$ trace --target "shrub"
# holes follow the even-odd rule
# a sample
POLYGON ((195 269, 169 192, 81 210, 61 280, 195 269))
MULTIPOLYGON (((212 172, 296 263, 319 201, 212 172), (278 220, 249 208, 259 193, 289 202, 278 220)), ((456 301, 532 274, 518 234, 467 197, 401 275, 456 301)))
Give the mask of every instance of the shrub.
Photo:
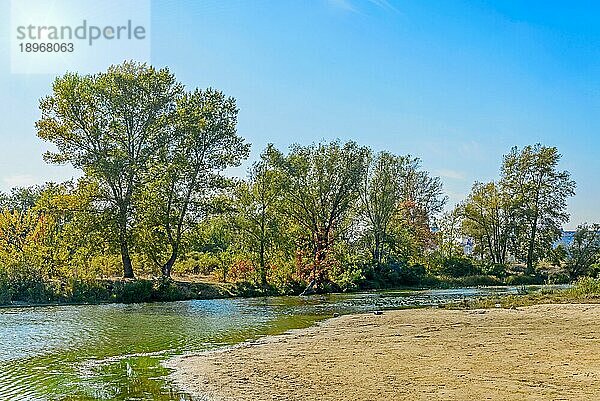
POLYGON ((157 281, 153 287, 152 300, 159 301, 175 301, 193 298, 193 293, 188 287, 187 289, 177 285, 172 279, 162 278, 157 281))
POLYGON ((6 272, 0 270, 0 305, 3 304, 8 304, 11 302, 12 298, 12 292, 9 284, 8 279, 6 272))
POLYGON ((577 297, 595 297, 600 296, 600 280, 589 277, 582 277, 576 281, 574 285, 568 291, 573 295, 577 297))
POLYGON ((490 263, 491 264, 487 264, 483 265, 481 269, 484 274, 498 277, 502 278, 506 276, 506 266, 502 264, 498 264, 490 263))
POLYGON ((149 280, 137 280, 133 281, 118 281, 114 283, 113 292, 113 297, 116 302, 131 303, 149 302, 152 298, 153 294, 153 283, 149 280))
POLYGON ((249 281, 256 276, 256 271, 251 261, 247 260, 238 260, 233 263, 228 273, 228 278, 234 282, 241 281, 249 281))
POLYGON ((481 274, 481 270, 475 266, 470 258, 464 257, 451 257, 443 260, 440 269, 440 273, 447 276, 454 277, 463 277, 473 275, 481 274))
POLYGON ((85 302, 88 303, 95 303, 105 301, 107 301, 110 297, 109 291, 101 281, 89 279, 90 280, 74 278, 69 280, 70 294, 69 301, 79 303, 85 302))
POLYGON ((332 273, 334 283, 338 286, 341 291, 355 290, 359 288, 360 284, 364 281, 363 270, 361 266, 354 263, 352 263, 345 266, 336 266, 332 273))
POLYGON ((539 285, 544 284, 544 279, 542 276, 520 275, 509 275, 505 280, 505 284, 513 286, 526 285, 539 285))
POLYGON ((404 266, 400 269, 399 274, 399 284, 412 286, 420 284, 422 279, 426 274, 426 270, 424 266, 417 264, 412 266, 404 266))
POLYGON ((571 280, 570 276, 567 272, 563 271, 551 271, 553 272, 549 272, 547 280, 549 284, 567 284, 571 282, 571 280))
POLYGON ((469 276, 457 278, 454 279, 455 286, 473 287, 482 286, 498 286, 504 283, 498 278, 494 276, 488 275, 472 275, 474 276, 469 276))
POLYGON ((302 292, 306 286, 306 283, 298 278, 296 274, 296 268, 293 262, 288 262, 280 261, 279 263, 270 265, 267 271, 267 281, 276 288, 280 294, 298 294, 302 292))

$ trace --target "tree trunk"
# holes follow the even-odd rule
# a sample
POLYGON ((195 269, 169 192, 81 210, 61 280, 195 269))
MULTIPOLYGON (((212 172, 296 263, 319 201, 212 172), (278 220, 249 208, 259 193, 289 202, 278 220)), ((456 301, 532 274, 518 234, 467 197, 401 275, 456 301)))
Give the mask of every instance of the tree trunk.
POLYGON ((260 274, 261 285, 264 287, 267 285, 266 274, 265 249, 264 240, 261 239, 260 246, 260 270, 259 274, 260 274))
POLYGON ((172 268, 177 258, 178 253, 176 249, 173 249, 172 253, 170 257, 167 262, 163 265, 161 270, 162 272, 162 276, 165 278, 170 278, 171 276, 172 268))
POLYGON ((129 252, 128 244, 125 240, 121 239, 121 243, 120 245, 121 251, 121 255, 123 267, 123 278, 135 278, 132 266, 131 258, 129 252))
POLYGON ((119 238, 121 255, 123 267, 123 278, 135 278, 133 270, 132 263, 129 251, 128 237, 127 226, 127 208, 120 206, 119 209, 119 238))
POLYGON ((535 240, 537 233, 537 218, 532 228, 532 231, 530 240, 528 245, 527 260, 526 274, 532 274, 534 273, 533 262, 533 257, 535 244, 535 240))
POLYGON ((314 289, 316 282, 313 278, 311 281, 300 295, 300 296, 304 296, 312 294, 314 291, 314 289))
POLYGON ((380 270, 381 266, 381 257, 380 242, 380 238, 378 234, 375 234, 375 246, 373 254, 374 258, 375 264, 378 270, 380 270))

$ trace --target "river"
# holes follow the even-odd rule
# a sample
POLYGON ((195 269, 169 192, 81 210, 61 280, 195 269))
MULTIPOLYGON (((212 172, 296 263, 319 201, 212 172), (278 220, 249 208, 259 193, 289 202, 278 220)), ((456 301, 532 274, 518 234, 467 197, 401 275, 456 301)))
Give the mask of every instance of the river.
POLYGON ((166 303, 63 306, 0 309, 0 400, 67 400, 71 401, 124 400, 143 400, 178 401, 191 400, 188 396, 174 390, 168 383, 168 371, 160 362, 174 355, 231 345, 266 335, 279 334, 291 329, 307 327, 336 313, 342 314, 432 305, 466 298, 518 292, 516 287, 489 287, 447 290, 395 291, 371 293, 338 294, 304 297, 283 297, 205 300, 166 303))

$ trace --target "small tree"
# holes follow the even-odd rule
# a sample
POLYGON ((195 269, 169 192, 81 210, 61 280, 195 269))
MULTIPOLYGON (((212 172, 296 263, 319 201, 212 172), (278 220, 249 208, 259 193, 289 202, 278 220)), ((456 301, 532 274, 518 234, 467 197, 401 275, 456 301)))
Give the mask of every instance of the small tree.
POLYGON ((595 224, 591 225, 583 224, 578 227, 573 237, 573 241, 567 248, 567 259, 566 266, 571 278, 574 279, 587 273, 589 269, 598 259, 600 255, 600 224, 595 224))
POLYGON ((552 244, 560 237, 561 225, 568 221, 569 216, 566 210, 567 199, 574 194, 575 182, 570 179, 570 173, 566 171, 558 171, 558 164, 561 157, 556 147, 548 147, 538 144, 534 146, 527 146, 520 151, 516 146, 504 158, 502 167, 501 190, 513 203, 515 212, 516 242, 516 256, 525 261, 527 266, 527 273, 532 273, 536 262, 542 258, 552 248, 552 244))
POLYGON ((450 211, 443 214, 438 220, 436 225, 438 230, 436 234, 438 250, 440 255, 443 259, 450 259, 456 256, 463 256, 464 253, 460 246, 463 234, 462 232, 463 220, 462 211, 460 207, 456 207, 450 211))
POLYGON ((502 265, 506 263, 509 243, 514 231, 514 219, 510 200, 501 191, 496 183, 475 183, 470 194, 461 207, 461 212, 464 218, 463 227, 465 234, 477 240, 480 248, 489 258, 491 263, 495 265, 502 265))
POLYGON ((267 268, 278 250, 286 247, 287 237, 281 208, 282 194, 280 190, 281 184, 281 178, 270 162, 269 155, 275 152, 270 144, 266 151, 261 155, 261 159, 252 166, 248 180, 241 183, 236 189, 234 219, 241 233, 239 240, 248 253, 252 255, 252 259, 258 273, 259 279, 263 286, 267 284, 267 268))
POLYGON ((366 220, 367 234, 371 247, 372 258, 375 265, 380 266, 384 258, 392 221, 398 213, 402 199, 401 184, 401 179, 408 160, 403 157, 393 155, 387 152, 381 152, 374 157, 370 154, 367 160, 365 171, 360 189, 362 214, 366 220))
POLYGON ((181 250, 182 241, 186 232, 196 224, 210 215, 212 208, 211 200, 223 188, 227 185, 227 180, 220 174, 228 167, 237 166, 248 156, 249 146, 236 132, 238 110, 234 99, 226 96, 221 92, 209 88, 203 91, 199 90, 184 95, 178 100, 171 134, 164 147, 159 149, 160 157, 147 173, 146 186, 142 195, 146 236, 146 248, 155 262, 161 269, 163 277, 170 277, 173 266, 181 250))
POLYGON ((294 145, 288 155, 273 154, 273 162, 282 176, 282 192, 284 196, 285 208, 291 219, 305 230, 308 235, 307 241, 312 255, 312 264, 309 287, 322 284, 327 276, 327 268, 333 244, 337 237, 344 229, 348 215, 358 198, 357 188, 365 170, 366 157, 368 152, 367 148, 360 147, 354 142, 348 142, 342 145, 338 142, 305 146, 294 145))

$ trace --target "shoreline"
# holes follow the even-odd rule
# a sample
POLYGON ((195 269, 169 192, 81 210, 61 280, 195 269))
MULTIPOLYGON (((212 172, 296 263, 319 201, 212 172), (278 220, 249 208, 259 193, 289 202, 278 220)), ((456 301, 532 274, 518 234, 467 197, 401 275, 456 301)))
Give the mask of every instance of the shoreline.
POLYGON ((545 304, 513 309, 452 310, 432 308, 386 311, 383 315, 365 314, 346 315, 325 320, 305 329, 293 330, 278 336, 269 336, 231 347, 175 357, 165 362, 165 366, 175 369, 169 378, 176 388, 201 399, 228 400, 276 399, 303 400, 356 400, 470 399, 538 400, 557 398, 584 400, 597 398, 600 393, 600 329, 596 325, 600 310, 598 304, 545 304))
MULTIPOLYGON (((299 287, 292 291, 283 291, 273 286, 264 287, 250 282, 221 282, 199 279, 195 277, 181 276, 166 280, 156 277, 148 278, 125 279, 116 277, 74 281, 72 292, 62 290, 57 292, 55 286, 49 286, 26 296, 22 294, 14 294, 10 287, 1 291, 8 291, 8 296, 0 291, 0 308, 13 308, 43 306, 115 304, 120 303, 144 303, 208 299, 245 298, 275 296, 293 296, 300 295, 303 287, 299 287)), ((370 283, 355 288, 344 290, 340 289, 309 295, 320 295, 342 293, 355 293, 412 290, 437 290, 471 288, 497 288, 518 287, 522 284, 503 282, 491 276, 467 276, 459 278, 432 276, 425 282, 413 285, 381 286, 370 283)), ((543 282, 530 282, 525 286, 544 286, 543 282)), ((47 286, 49 282, 41 282, 42 286, 47 286)))

